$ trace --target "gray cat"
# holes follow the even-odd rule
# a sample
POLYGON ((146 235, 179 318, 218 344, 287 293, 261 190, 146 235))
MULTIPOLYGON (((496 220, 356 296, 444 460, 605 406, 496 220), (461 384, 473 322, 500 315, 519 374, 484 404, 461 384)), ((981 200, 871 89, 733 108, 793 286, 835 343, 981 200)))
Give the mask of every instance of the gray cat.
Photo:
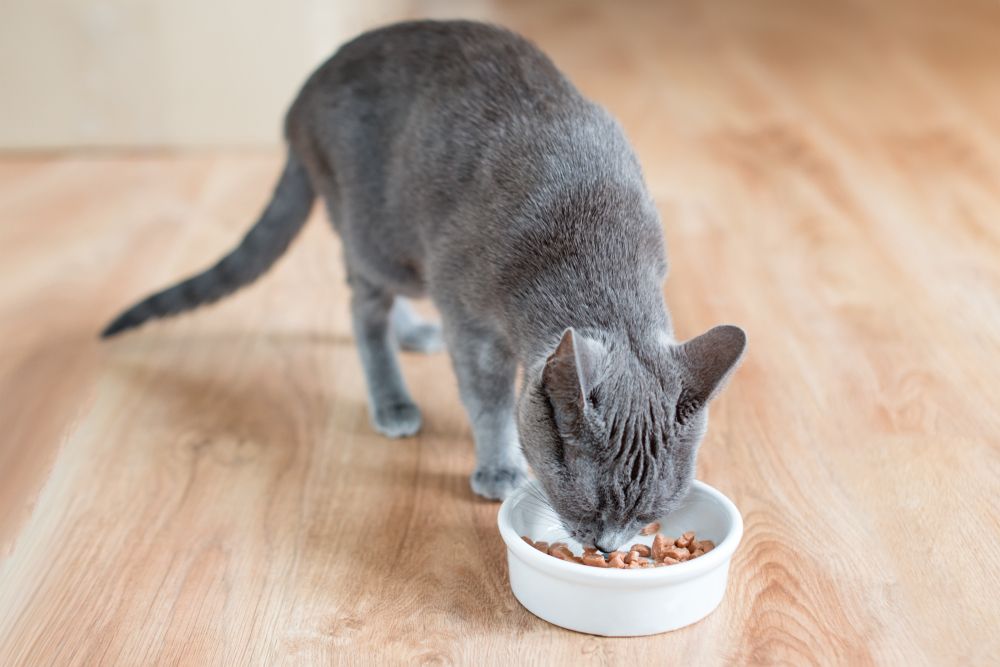
POLYGON ((270 204, 237 248, 210 269, 137 304, 106 327, 105 336, 221 298, 257 278, 276 261, 305 222, 317 193, 323 198, 344 246, 354 331, 367 382, 372 422, 378 431, 392 437, 413 435, 422 419, 401 377, 395 347, 428 350, 447 344, 474 434, 477 465, 470 482, 476 494, 501 500, 525 480, 527 460, 568 531, 578 540, 609 552, 682 501, 693 477, 696 452, 707 425, 707 405, 741 358, 747 340, 741 328, 721 325, 686 343, 676 343, 660 287, 667 274, 661 226, 636 159, 619 125, 604 109, 584 98, 537 47, 507 30, 474 22, 422 22, 400 23, 367 33, 345 45, 310 77, 287 114, 288 159, 270 204), (404 298, 429 295, 442 315, 442 328, 418 319, 404 298), (520 395, 514 395, 517 365, 524 369, 520 395))

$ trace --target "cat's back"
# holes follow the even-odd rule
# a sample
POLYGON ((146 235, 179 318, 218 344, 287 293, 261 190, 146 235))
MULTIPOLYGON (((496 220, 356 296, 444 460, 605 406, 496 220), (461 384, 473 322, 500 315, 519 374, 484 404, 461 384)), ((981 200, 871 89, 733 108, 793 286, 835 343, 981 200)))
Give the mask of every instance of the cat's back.
POLYGON ((648 245, 653 267, 663 264, 661 232, 634 154, 620 126, 603 108, 584 98, 542 51, 523 37, 497 26, 465 21, 398 23, 364 34, 344 45, 310 77, 289 113, 287 126, 290 143, 319 181, 355 263, 383 276, 387 267, 400 267, 437 284, 452 284, 468 303, 499 302, 489 291, 513 270, 530 282, 532 273, 517 266, 558 265, 564 258, 549 255, 561 252, 586 262, 595 277, 608 266, 627 281, 629 272, 607 248, 648 245), (480 280, 465 280, 466 268, 474 258, 480 280))
POLYGON ((302 98, 317 97, 333 103, 350 97, 353 101, 378 100, 383 103, 393 98, 415 102, 430 100, 441 106, 453 101, 460 107, 486 103, 495 110, 522 111, 528 108, 543 111, 548 103, 554 111, 579 95, 547 56, 527 39, 501 27, 470 21, 415 21, 394 24, 365 33, 344 45, 312 75, 303 90, 302 98))

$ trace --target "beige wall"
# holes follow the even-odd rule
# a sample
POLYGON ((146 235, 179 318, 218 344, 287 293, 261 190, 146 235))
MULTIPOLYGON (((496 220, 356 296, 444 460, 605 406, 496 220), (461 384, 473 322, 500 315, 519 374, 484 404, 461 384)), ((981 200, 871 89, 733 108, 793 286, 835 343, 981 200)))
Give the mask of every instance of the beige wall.
POLYGON ((307 74, 343 40, 379 23, 416 16, 447 15, 486 16, 483 2, 454 3, 383 0, 350 2, 327 0, 5 0, 0 11, 0 149, 62 148, 67 147, 236 146, 275 145, 279 142, 283 112, 307 74))

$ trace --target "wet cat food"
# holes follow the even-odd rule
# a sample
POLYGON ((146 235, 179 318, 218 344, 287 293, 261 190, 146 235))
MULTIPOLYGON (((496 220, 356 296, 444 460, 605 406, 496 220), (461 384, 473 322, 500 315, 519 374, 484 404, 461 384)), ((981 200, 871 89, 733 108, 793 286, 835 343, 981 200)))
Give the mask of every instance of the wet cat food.
POLYGON ((646 536, 656 533, 660 530, 661 524, 658 522, 653 522, 644 527, 640 532, 641 535, 646 536))
POLYGON ((526 536, 521 537, 528 544, 552 557, 593 567, 621 569, 633 569, 659 567, 672 565, 699 557, 712 550, 716 545, 710 540, 697 540, 696 535, 693 531, 686 532, 678 538, 667 537, 657 532, 661 525, 655 522, 640 532, 644 535, 656 533, 651 547, 641 543, 633 544, 627 551, 614 551, 605 556, 592 547, 585 548, 583 554, 577 557, 565 543, 557 542, 550 545, 544 541, 536 542, 526 536), (656 527, 651 533, 645 531, 652 526, 656 527))

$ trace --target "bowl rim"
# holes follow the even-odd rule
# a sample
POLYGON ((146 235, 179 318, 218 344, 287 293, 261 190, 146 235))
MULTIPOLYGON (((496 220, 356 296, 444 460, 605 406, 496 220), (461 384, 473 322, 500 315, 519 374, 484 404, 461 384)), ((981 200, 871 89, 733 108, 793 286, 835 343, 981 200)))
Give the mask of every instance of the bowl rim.
POLYGON ((646 568, 635 570, 608 569, 584 566, 549 556, 528 545, 511 525, 511 514, 518 503, 528 492, 528 485, 539 486, 536 480, 531 480, 516 491, 503 502, 497 515, 497 526, 509 552, 529 566, 560 578, 589 583, 612 583, 619 587, 632 583, 644 587, 654 583, 676 583, 699 577, 717 568, 727 565, 742 538, 743 530, 742 516, 732 501, 721 492, 704 482, 694 480, 689 494, 696 493, 707 495, 721 507, 729 520, 730 528, 719 544, 711 551, 696 559, 668 567, 646 568))

